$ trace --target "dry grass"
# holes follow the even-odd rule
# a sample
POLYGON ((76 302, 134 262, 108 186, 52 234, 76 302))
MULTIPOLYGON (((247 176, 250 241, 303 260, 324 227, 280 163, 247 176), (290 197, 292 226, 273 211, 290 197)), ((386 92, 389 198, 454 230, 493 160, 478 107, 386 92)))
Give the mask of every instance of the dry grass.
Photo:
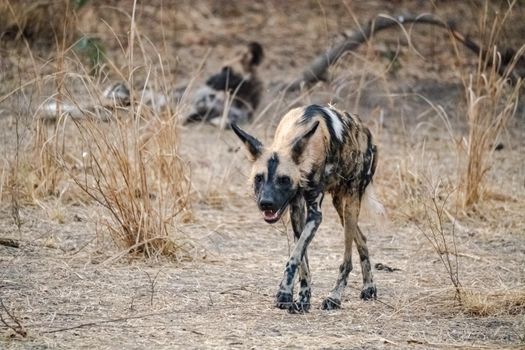
POLYGON ((139 252, 149 257, 159 255, 178 255, 179 248, 172 236, 176 220, 186 221, 191 218, 187 201, 189 188, 188 172, 183 161, 178 155, 177 144, 177 116, 173 115, 163 119, 157 118, 145 122, 139 118, 124 120, 115 120, 111 125, 91 123, 78 123, 83 145, 82 173, 78 175, 72 175, 76 184, 98 203, 104 207, 111 218, 104 223, 118 246, 131 252, 139 252))
MULTIPOLYGON (((68 37, 56 35, 57 29, 53 28, 54 38, 58 44, 52 62, 56 68, 51 74, 45 74, 38 63, 33 60, 33 73, 36 77, 30 83, 16 87, 2 98, 14 102, 17 96, 25 96, 27 89, 42 94, 42 83, 51 88, 46 90, 58 104, 55 123, 51 124, 40 118, 41 109, 47 100, 35 106, 14 106, 13 110, 30 110, 31 118, 18 114, 13 117, 17 132, 21 122, 31 123, 29 137, 22 143, 17 136, 15 152, 5 158, 7 166, 2 169, 1 196, 10 198, 13 216, 19 227, 22 223, 18 213, 21 204, 35 204, 44 210, 50 219, 60 223, 65 223, 65 206, 74 203, 96 203, 105 209, 100 219, 113 241, 126 253, 139 253, 149 257, 164 255, 180 258, 184 253, 174 236, 177 223, 191 220, 191 214, 188 199, 190 184, 189 169, 178 153, 179 135, 178 129, 179 111, 168 107, 161 111, 152 109, 143 102, 141 96, 132 96, 132 104, 129 108, 101 107, 100 76, 92 76, 91 67, 67 45, 68 37), (83 110, 83 120, 72 120, 62 106, 65 101, 73 106, 100 106, 83 110)), ((132 19, 128 47, 121 47, 128 60, 120 69, 115 62, 107 62, 122 77, 127 77, 127 86, 134 86, 134 71, 145 68, 148 72, 145 90, 151 85, 165 87, 169 85, 161 62, 153 68, 153 62, 158 56, 158 49, 146 38, 141 36, 132 19), (143 55, 138 58, 132 54, 135 50, 143 55), (143 62, 149 65, 138 67, 143 62)), ((40 30, 46 16, 48 24, 52 14, 68 16, 69 1, 40 3, 33 8, 14 8, 7 2, 8 9, 16 14, 21 28, 31 27, 40 30)), ((61 26, 61 32, 74 34, 74 30, 65 19, 51 25, 61 26)))
MULTIPOLYGON (((492 164, 491 159, 501 133, 515 113, 518 105, 519 92, 521 87, 521 82, 510 88, 507 81, 508 76, 500 77, 493 68, 490 72, 477 74, 475 81, 471 76, 466 90, 467 96, 467 115, 469 127, 469 133, 466 140, 467 156, 467 164, 463 179, 463 206, 468 207, 477 203, 483 198, 485 187, 484 178, 492 164)), ((493 59, 498 60, 495 53, 493 59)))
POLYGON ((485 190, 484 178, 492 165, 491 159, 500 135, 516 112, 522 85, 522 81, 518 81, 514 86, 510 86, 512 71, 521 55, 525 52, 525 46, 520 47, 511 63, 501 75, 502 56, 497 50, 501 50, 501 33, 506 21, 517 1, 511 1, 504 13, 491 18, 487 0, 480 22, 480 29, 483 39, 481 48, 488 53, 479 55, 476 73, 468 75, 464 82, 467 106, 466 117, 468 123, 469 131, 465 143, 467 162, 461 181, 462 201, 463 206, 468 207, 478 203, 483 197, 485 190))
POLYGON ((468 314, 475 316, 480 316, 484 317, 505 314, 521 314, 525 313, 525 290, 497 292, 493 291, 487 292, 483 292, 471 290, 464 291, 462 301, 462 309, 468 314))

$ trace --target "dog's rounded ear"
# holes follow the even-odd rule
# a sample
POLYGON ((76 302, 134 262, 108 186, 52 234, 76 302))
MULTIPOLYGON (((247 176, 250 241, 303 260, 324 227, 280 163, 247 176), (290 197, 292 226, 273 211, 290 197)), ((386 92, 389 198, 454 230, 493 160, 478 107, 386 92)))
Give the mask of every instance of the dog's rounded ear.
POLYGON ((234 123, 232 123, 231 126, 236 135, 241 139, 249 153, 251 160, 254 161, 262 154, 264 147, 262 143, 256 138, 250 135, 240 128, 234 123))
POLYGON ((251 57, 250 61, 250 65, 254 66, 258 66, 262 61, 264 57, 264 52, 263 48, 261 44, 257 42, 250 42, 248 45, 249 50, 251 57))
POLYGON ((297 164, 299 164, 301 156, 305 149, 308 142, 311 137, 315 132, 317 129, 319 125, 319 121, 316 121, 310 129, 296 139, 294 141, 292 144, 291 153, 293 161, 297 164))

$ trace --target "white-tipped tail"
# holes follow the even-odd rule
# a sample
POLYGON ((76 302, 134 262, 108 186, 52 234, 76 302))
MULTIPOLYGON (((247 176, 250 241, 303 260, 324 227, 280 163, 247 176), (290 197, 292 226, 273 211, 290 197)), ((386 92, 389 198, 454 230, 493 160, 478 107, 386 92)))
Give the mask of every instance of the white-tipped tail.
POLYGON ((374 187, 371 182, 366 188, 365 192, 362 199, 361 206, 361 210, 366 216, 373 217, 379 217, 386 218, 386 211, 383 205, 378 199, 375 192, 374 187))
POLYGON ((62 115, 70 116, 74 118, 82 118, 82 112, 79 107, 69 103, 63 102, 59 103, 58 101, 54 100, 50 100, 42 106, 42 111, 41 118, 48 120, 55 120, 60 112, 61 116, 62 115))
POLYGON ((67 102, 59 102, 55 100, 50 100, 43 105, 41 109, 40 117, 45 120, 54 121, 58 118, 66 117, 78 120, 89 118, 92 118, 93 120, 108 121, 112 119, 112 114, 110 110, 101 106, 88 106, 90 105, 81 106, 67 102))

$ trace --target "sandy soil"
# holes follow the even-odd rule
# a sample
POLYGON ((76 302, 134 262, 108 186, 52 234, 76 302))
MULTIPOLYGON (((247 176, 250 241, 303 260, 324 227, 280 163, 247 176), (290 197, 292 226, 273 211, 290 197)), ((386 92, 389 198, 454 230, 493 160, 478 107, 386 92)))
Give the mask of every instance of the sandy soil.
MULTIPOLYGON (((68 349, 277 348, 304 349, 474 348, 491 349, 525 347, 525 180, 525 133, 523 111, 502 136, 503 149, 495 154, 495 162, 487 177, 496 196, 468 212, 459 214, 455 231, 461 284, 469 291, 494 296, 495 302, 511 295, 522 295, 521 304, 502 304, 486 317, 474 314, 454 300, 454 290, 440 260, 420 228, 424 220, 420 217, 424 194, 408 193, 427 177, 450 182, 457 174, 457 151, 442 119, 421 96, 444 107, 457 138, 465 130, 463 88, 453 64, 468 70, 476 61, 467 55, 450 60, 451 47, 443 40, 447 36, 425 28, 422 35, 435 34, 439 40, 429 39, 416 46, 420 53, 433 59, 421 59, 403 43, 399 69, 394 73, 381 73, 388 61, 382 55, 404 38, 391 33, 343 61, 332 73, 331 84, 321 84, 309 94, 283 96, 275 92, 276 83, 297 74, 305 63, 355 24, 350 16, 339 15, 349 9, 342 4, 310 2, 302 9, 267 1, 264 5, 247 3, 217 8, 204 3, 193 6, 183 1, 172 13, 178 21, 166 30, 170 44, 166 49, 173 64, 174 83, 190 78, 199 65, 195 57, 203 57, 210 46, 214 48, 203 71, 213 71, 240 42, 258 37, 268 51, 262 70, 269 87, 256 121, 246 128, 268 141, 279 117, 292 106, 313 102, 334 102, 342 108, 359 113, 375 134, 382 155, 376 182, 378 195, 388 208, 388 219, 364 218, 361 226, 367 237, 373 265, 379 262, 400 270, 392 272, 373 269, 379 299, 367 302, 359 299, 361 276, 357 254, 341 310, 326 312, 318 308, 335 281, 343 250, 342 231, 329 199, 325 201, 323 223, 309 250, 313 282, 312 310, 306 315, 293 315, 273 307, 273 300, 290 248, 290 225, 285 221, 269 226, 259 216, 246 183, 249 166, 236 138, 230 132, 203 125, 181 127, 181 156, 191 164, 193 222, 178 225, 176 238, 187 241, 188 259, 175 262, 167 259, 145 260, 126 256, 115 260, 119 253, 99 227, 99 209, 93 203, 72 205, 51 197, 21 208, 21 229, 14 224, 9 203, 0 204, 0 237, 12 237, 22 242, 17 248, 0 245, 0 297, 5 306, 0 313, 9 324, 14 324, 5 311, 9 310, 27 330, 28 336, 22 339, 0 323, 0 347, 11 349, 68 349)), ((466 14, 466 7, 449 5, 435 8, 414 3, 373 1, 368 5, 360 1, 350 6, 361 21, 378 12, 397 12, 398 8, 436 12, 444 16, 466 14)), ((14 148, 13 123, 7 106, 2 115, 0 152, 9 154, 14 148)), ((141 7, 139 18, 146 23, 159 16, 154 5, 141 7)), ((144 24, 143 29, 153 40, 161 34, 144 24)), ((86 29, 100 33, 100 28, 86 20, 86 29)), ((112 46, 109 51, 117 55, 118 49, 112 46)))

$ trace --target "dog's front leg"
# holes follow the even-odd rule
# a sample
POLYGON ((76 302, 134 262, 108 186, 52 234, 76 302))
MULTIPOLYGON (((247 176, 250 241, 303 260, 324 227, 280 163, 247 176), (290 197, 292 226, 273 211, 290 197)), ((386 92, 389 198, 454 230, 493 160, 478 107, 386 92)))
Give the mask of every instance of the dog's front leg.
MULTIPOLYGON (((307 252, 305 252, 298 271, 300 289, 297 300, 294 304, 294 309, 300 312, 308 312, 310 308, 311 288, 311 281, 308 261, 307 252)), ((290 216, 294 237, 294 242, 298 241, 304 229, 306 220, 306 209, 304 195, 300 193, 290 202, 290 216)))
POLYGON ((278 308, 285 309, 294 310, 293 295, 293 285, 298 266, 302 261, 306 253, 307 248, 314 236, 322 220, 321 205, 323 195, 322 191, 314 194, 305 195, 307 209, 306 222, 302 232, 286 265, 283 278, 280 284, 278 292, 276 296, 276 305, 278 308))

